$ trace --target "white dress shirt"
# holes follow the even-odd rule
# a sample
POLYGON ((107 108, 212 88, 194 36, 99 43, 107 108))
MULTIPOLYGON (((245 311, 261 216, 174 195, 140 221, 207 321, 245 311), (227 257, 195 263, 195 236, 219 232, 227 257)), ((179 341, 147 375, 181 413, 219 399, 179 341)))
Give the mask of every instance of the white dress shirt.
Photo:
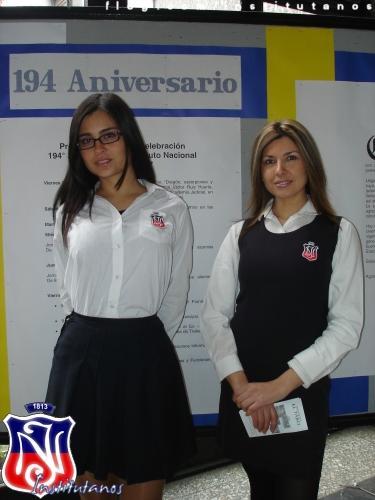
POLYGON ((157 314, 163 323, 169 336, 173 337, 183 317, 189 286, 189 277, 192 265, 192 250, 193 236, 191 220, 186 204, 176 195, 158 186, 143 180, 139 180, 148 190, 134 201, 122 214, 104 197, 95 196, 90 220, 88 203, 75 218, 68 233, 68 247, 64 247, 61 230, 62 206, 57 210, 54 238, 54 251, 56 272, 60 286, 60 296, 67 314, 73 310, 81 315, 110 318, 136 318, 157 314))
MULTIPOLYGON (((334 370, 349 351, 357 347, 363 324, 363 267, 361 247, 357 231, 349 221, 342 217, 338 234, 338 238, 332 262, 332 273, 329 287, 328 314, 328 326, 311 346, 295 355, 288 363, 301 379, 305 388, 334 370)), ((214 363, 220 380, 237 371, 243 370, 237 352, 234 336, 229 324, 235 312, 236 300, 239 291, 238 272, 239 256, 238 238, 243 224, 243 220, 231 227, 218 252, 209 282, 201 316, 201 330, 209 353, 214 363)), ((313 221, 317 213, 310 199, 301 210, 294 214, 282 225, 272 211, 273 200, 270 201, 263 213, 266 229, 273 233, 286 233, 294 231, 313 221)))

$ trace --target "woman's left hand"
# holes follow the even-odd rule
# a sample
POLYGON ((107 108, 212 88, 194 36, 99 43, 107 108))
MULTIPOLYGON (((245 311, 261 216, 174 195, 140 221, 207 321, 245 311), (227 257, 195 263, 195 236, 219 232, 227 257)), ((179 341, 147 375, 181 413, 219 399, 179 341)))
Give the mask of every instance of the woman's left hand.
POLYGON ((302 380, 298 376, 295 371, 290 368, 277 378, 267 382, 250 382, 239 391, 233 399, 237 406, 245 411, 247 415, 251 415, 255 411, 265 406, 284 399, 287 395, 302 384, 302 380))
POLYGON ((268 405, 252 412, 251 418, 254 426, 259 432, 265 433, 269 430, 272 432, 274 432, 277 426, 278 420, 278 416, 274 407, 274 405, 268 405))

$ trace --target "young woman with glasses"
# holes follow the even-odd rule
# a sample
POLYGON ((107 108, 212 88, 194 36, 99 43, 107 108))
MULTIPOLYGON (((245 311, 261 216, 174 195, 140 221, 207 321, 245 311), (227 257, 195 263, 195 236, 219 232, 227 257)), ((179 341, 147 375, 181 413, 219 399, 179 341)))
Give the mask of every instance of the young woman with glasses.
POLYGON ((317 497, 327 430, 329 386, 328 374, 334 370, 345 355, 357 346, 363 322, 363 274, 361 248, 356 230, 348 220, 336 216, 327 196, 326 177, 319 151, 310 133, 298 121, 284 120, 267 124, 256 137, 251 159, 252 193, 248 218, 232 226, 219 251, 212 272, 202 314, 202 332, 221 381, 220 418, 220 433, 222 444, 228 456, 242 462, 250 481, 251 500, 313 500, 317 497), (259 432, 275 431, 278 419, 273 403, 291 398, 301 398, 309 430, 287 434, 277 434, 249 438, 239 414, 239 409, 245 411, 259 432))
POLYGON ((46 401, 56 406, 55 416, 70 416, 77 422, 72 433, 71 446, 78 473, 78 484, 104 485, 123 484, 122 495, 128 500, 155 500, 161 498, 164 482, 194 451, 193 428, 187 397, 178 360, 171 340, 183 317, 189 285, 189 276, 192 264, 192 226, 187 207, 180 198, 155 184, 155 174, 141 133, 131 110, 123 100, 114 94, 95 94, 84 100, 74 114, 70 129, 68 170, 55 198, 54 207, 56 218, 54 241, 56 270, 61 287, 60 294, 65 310, 68 315, 55 348, 46 401))

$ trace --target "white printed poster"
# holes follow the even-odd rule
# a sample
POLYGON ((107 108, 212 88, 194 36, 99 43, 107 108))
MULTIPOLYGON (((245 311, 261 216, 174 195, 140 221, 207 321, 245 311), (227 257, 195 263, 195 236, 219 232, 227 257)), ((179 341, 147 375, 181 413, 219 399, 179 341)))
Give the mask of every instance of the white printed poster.
POLYGON ((312 82, 302 81, 297 83, 297 115, 299 120, 311 131, 320 149, 327 172, 329 194, 334 207, 339 215, 344 216, 354 223, 359 233, 362 245, 365 277, 365 324, 359 348, 347 356, 333 374, 334 377, 370 375, 375 375, 374 355, 375 351, 375 311, 373 300, 375 293, 375 113, 375 83, 341 82, 312 82))
MULTIPOLYGON (((67 140, 70 118, 18 118, 3 120, 0 124, 0 158, 3 210, 3 231, 6 289, 6 312, 11 404, 12 412, 23 415, 25 402, 43 400, 52 358, 52 352, 63 321, 63 314, 57 290, 52 248, 53 225, 52 206, 54 195, 64 175, 67 163, 67 140)), ((240 132, 239 118, 208 118, 148 117, 138 119, 156 171, 158 182, 183 197, 189 206, 194 226, 194 266, 191 278, 191 288, 185 317, 174 341, 184 373, 193 414, 213 413, 217 407, 218 389, 217 377, 202 342, 199 327, 199 315, 202 299, 215 255, 230 225, 241 217, 240 132)))
POLYGON ((0 75, 0 85, 3 91, 0 101, 0 163, 5 283, 6 315, 6 343, 0 337, 0 345, 7 349, 11 412, 24 414, 24 403, 44 399, 53 348, 63 322, 63 314, 57 290, 52 250, 53 225, 52 203, 67 166, 68 127, 74 110, 88 95, 98 92, 114 92, 123 98, 133 109, 144 135, 149 154, 155 167, 158 182, 182 197, 189 207, 194 227, 194 264, 186 313, 180 328, 173 340, 183 369, 192 409, 198 425, 204 425, 218 410, 219 382, 202 340, 199 325, 199 315, 212 265, 220 244, 232 223, 240 220, 242 209, 241 174, 241 135, 240 124, 242 118, 264 118, 266 114, 266 89, 265 52, 263 48, 133 45, 26 45, 0 46, 0 66, 5 70, 0 75))

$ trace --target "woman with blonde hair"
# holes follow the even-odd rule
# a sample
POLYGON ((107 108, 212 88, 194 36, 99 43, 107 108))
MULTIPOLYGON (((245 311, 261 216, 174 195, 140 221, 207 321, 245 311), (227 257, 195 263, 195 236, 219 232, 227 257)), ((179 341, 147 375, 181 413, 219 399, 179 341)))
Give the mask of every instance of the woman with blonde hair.
POLYGON ((248 218, 232 226, 221 246, 214 264, 202 313, 202 330, 207 347, 221 381, 219 420, 220 438, 225 452, 234 459, 241 461, 250 481, 252 500, 312 500, 317 498, 327 430, 330 374, 349 351, 358 345, 363 322, 363 272, 361 248, 356 230, 348 220, 337 216, 328 199, 326 188, 326 177, 320 153, 309 131, 299 121, 283 120, 267 124, 256 137, 251 158, 252 191, 248 218), (308 430, 286 434, 274 434, 279 419, 273 403, 294 398, 301 398, 308 430), (249 439, 239 413, 239 408, 246 412, 258 431, 274 433, 249 439))

